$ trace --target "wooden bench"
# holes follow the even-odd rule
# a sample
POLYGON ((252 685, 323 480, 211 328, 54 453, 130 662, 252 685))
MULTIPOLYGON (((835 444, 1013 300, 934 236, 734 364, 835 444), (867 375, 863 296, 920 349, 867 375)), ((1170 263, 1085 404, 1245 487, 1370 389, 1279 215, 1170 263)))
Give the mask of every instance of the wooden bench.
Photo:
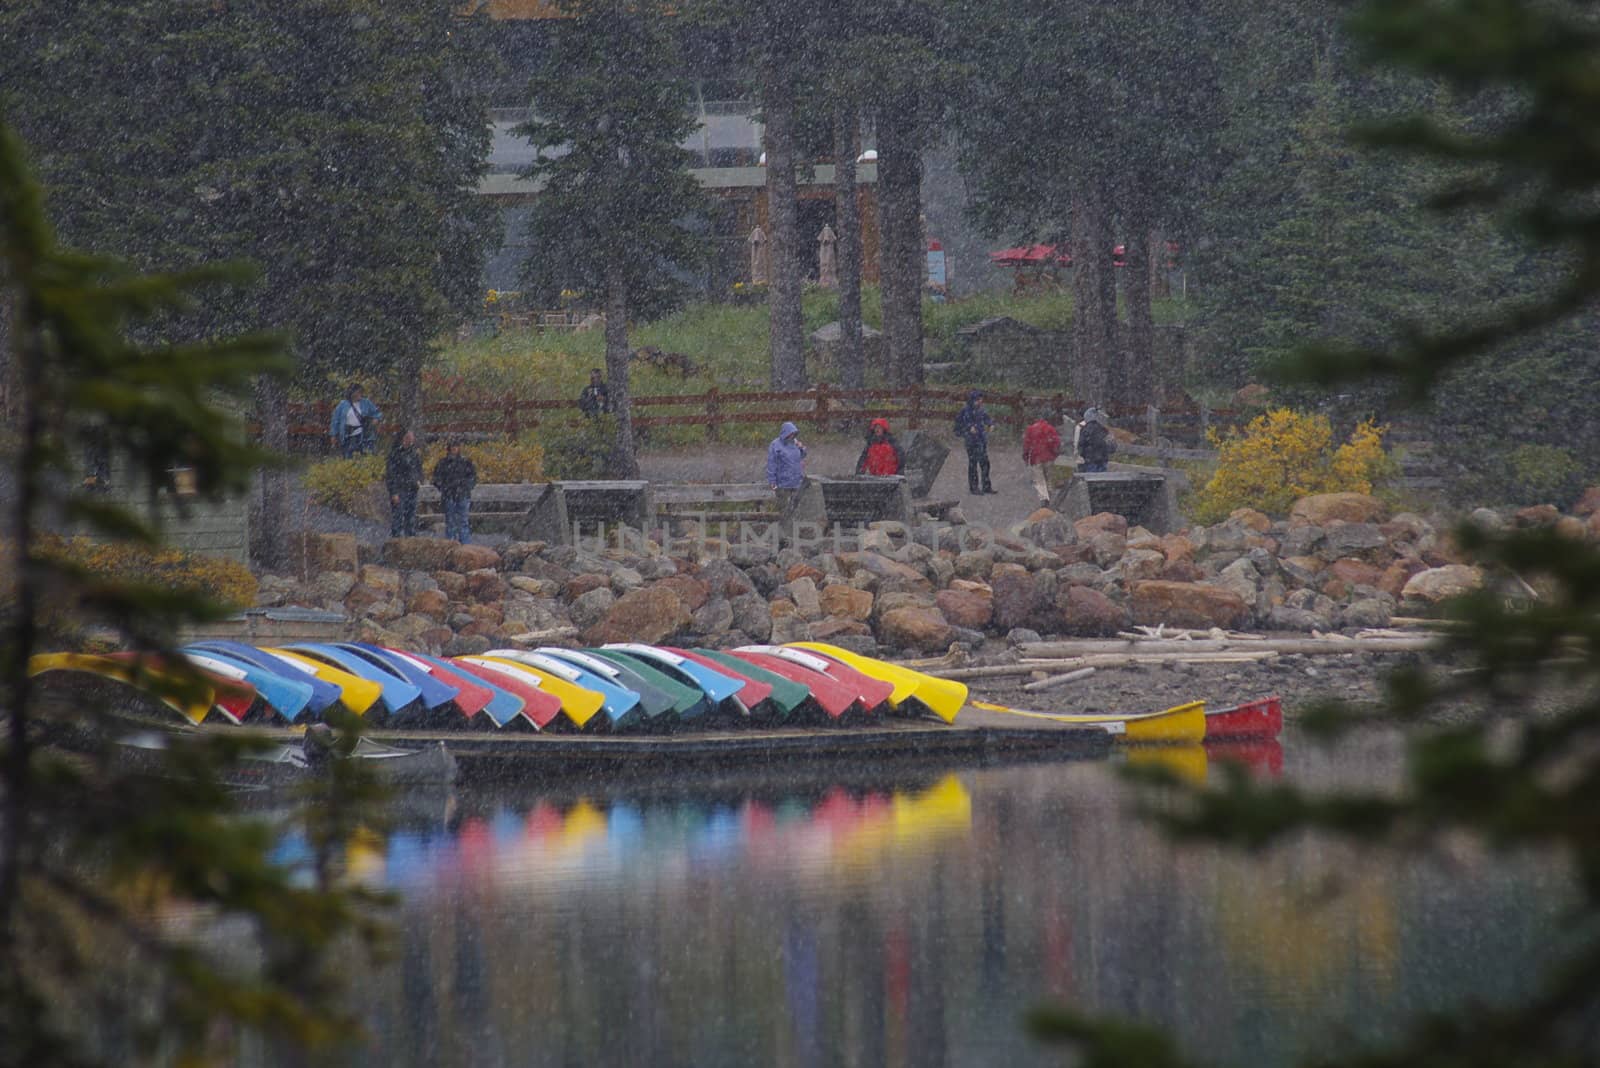
POLYGON ((771 522, 780 519, 775 492, 764 483, 705 483, 701 484, 657 484, 652 486, 652 497, 659 511, 668 517, 686 519, 703 517, 709 522, 771 522))

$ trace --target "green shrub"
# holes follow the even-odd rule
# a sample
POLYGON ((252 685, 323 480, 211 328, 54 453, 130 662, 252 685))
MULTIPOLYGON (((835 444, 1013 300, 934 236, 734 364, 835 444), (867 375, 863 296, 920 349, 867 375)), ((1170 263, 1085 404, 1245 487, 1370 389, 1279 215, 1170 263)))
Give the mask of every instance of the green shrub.
POLYGON ((612 416, 602 415, 596 418, 549 429, 545 433, 547 443, 545 461, 549 477, 554 480, 573 480, 602 479, 609 476, 617 428, 612 416))
POLYGON ((1529 444, 1512 449, 1505 459, 1509 474, 1508 495, 1512 502, 1520 504, 1552 503, 1564 508, 1576 500, 1586 485, 1588 472, 1584 465, 1567 449, 1551 445, 1529 444))

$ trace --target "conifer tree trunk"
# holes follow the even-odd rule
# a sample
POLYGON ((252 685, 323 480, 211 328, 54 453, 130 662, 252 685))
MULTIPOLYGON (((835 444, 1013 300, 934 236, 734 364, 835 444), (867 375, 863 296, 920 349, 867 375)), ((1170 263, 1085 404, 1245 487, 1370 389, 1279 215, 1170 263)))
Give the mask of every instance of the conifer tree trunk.
POLYGON ((909 107, 895 107, 881 112, 878 121, 879 204, 882 234, 880 270, 884 328, 890 372, 896 385, 919 384, 923 379, 923 344, 921 310, 923 262, 921 211, 921 160, 907 124, 909 107))
POLYGON ((777 390, 798 390, 807 387, 802 311, 796 177, 795 173, 793 89, 784 70, 769 72, 764 89, 765 137, 767 164, 766 184, 768 204, 770 263, 769 320, 772 386, 777 390))
POLYGON ((1073 262, 1075 386, 1089 403, 1106 403, 1121 393, 1121 360, 1118 348, 1115 281, 1112 262, 1112 234, 1108 202, 1098 182, 1086 181, 1072 209, 1071 250, 1073 262))
MULTIPOLYGON (((261 472, 260 505, 252 533, 253 555, 257 563, 266 570, 281 572, 287 568, 289 549, 289 495, 288 472, 281 468, 269 467, 261 472)), ((257 411, 262 429, 262 447, 282 455, 288 452, 288 397, 285 382, 264 375, 257 380, 255 395, 257 411)))
POLYGON ((1120 402, 1126 404, 1159 404, 1160 391, 1154 351, 1154 331, 1150 277, 1150 262, 1152 237, 1147 208, 1141 193, 1135 192, 1135 201, 1126 211, 1125 265, 1122 270, 1127 317, 1127 328, 1124 336, 1125 356, 1124 395, 1120 402))
POLYGON ((637 479, 638 469, 631 415, 630 373, 631 367, 631 350, 628 338, 628 290, 625 273, 620 263, 614 261, 606 266, 606 288, 605 353, 607 387, 616 425, 616 436, 611 467, 614 478, 637 479))
POLYGON ((841 329, 839 355, 842 386, 848 389, 859 389, 865 387, 865 358, 861 315, 862 247, 861 220, 857 196, 856 157, 858 150, 858 116, 854 105, 841 105, 835 116, 834 152, 835 160, 835 191, 839 301, 838 319, 841 329))

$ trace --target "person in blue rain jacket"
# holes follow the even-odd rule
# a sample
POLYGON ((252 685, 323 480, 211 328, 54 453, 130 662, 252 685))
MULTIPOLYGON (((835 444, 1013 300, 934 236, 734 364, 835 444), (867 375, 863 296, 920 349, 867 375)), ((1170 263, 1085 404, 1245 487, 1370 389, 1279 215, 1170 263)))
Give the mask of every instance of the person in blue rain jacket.
POLYGON ((767 455, 766 478, 770 488, 775 492, 783 516, 787 518, 792 509, 795 498, 804 481, 804 461, 808 450, 799 440, 797 426, 791 422, 786 422, 781 425, 778 436, 769 445, 767 455))
POLYGON ((329 435, 341 456, 347 458, 376 451, 378 423, 381 419, 381 412, 373 402, 366 397, 362 385, 354 384, 349 387, 346 397, 334 409, 330 423, 329 435))

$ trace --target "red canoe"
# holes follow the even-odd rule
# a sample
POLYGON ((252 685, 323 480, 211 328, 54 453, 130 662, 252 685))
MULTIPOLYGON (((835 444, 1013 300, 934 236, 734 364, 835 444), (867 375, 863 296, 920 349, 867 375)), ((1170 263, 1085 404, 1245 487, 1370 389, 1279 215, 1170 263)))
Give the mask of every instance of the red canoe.
POLYGON ((448 670, 435 664, 415 660, 402 650, 386 648, 387 652, 404 657, 444 685, 455 688, 459 691, 452 700, 468 719, 484 708, 493 698, 493 692, 475 681, 474 677, 462 672, 448 670))
POLYGON ((765 653, 736 649, 729 651, 731 655, 807 687, 816 703, 832 718, 838 718, 857 703, 857 695, 854 689, 825 673, 817 671, 785 658, 765 653))
POLYGON ((470 663, 458 658, 449 658, 452 669, 489 683, 514 695, 523 700, 524 706, 520 714, 536 728, 541 730, 562 713, 561 699, 541 689, 527 676, 508 666, 504 669, 470 663))
POLYGON ((1255 738, 1275 739, 1282 730, 1283 722, 1281 698, 1275 695, 1206 714, 1206 740, 1255 738))
POLYGON ((888 701, 895 688, 893 684, 874 678, 843 662, 808 649, 796 649, 776 646, 784 651, 773 654, 822 672, 853 690, 862 707, 870 711, 877 709, 888 701))

